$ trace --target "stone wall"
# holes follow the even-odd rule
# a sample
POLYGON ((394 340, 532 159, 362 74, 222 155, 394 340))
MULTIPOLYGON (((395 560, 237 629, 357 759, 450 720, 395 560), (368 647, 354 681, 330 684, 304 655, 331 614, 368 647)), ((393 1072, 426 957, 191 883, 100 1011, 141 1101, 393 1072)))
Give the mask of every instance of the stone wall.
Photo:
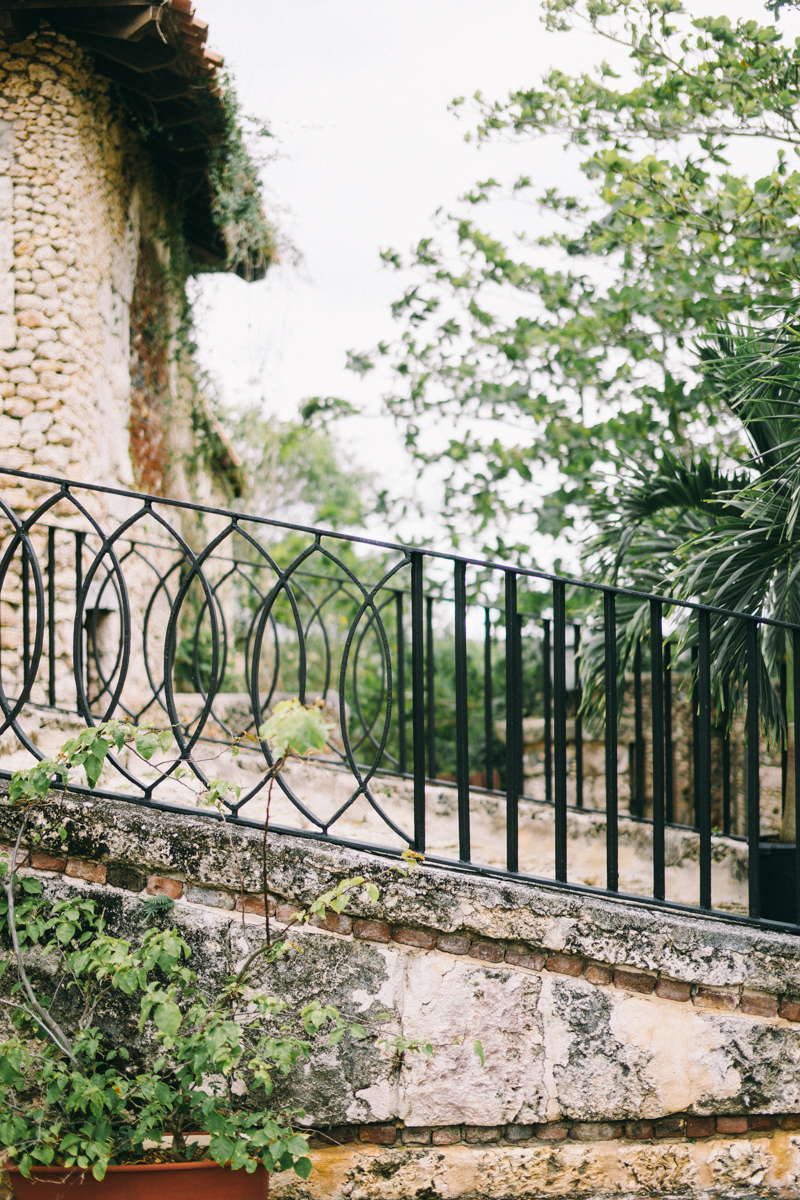
MULTIPOLYGON (((275 1177, 275 1194, 301 1197, 540 1196, 742 1195, 797 1196, 800 1175, 800 939, 740 922, 694 917, 641 904, 423 866, 410 877, 384 876, 381 900, 368 909, 355 899, 349 911, 297 935, 305 953, 272 968, 264 984, 300 1002, 319 996, 368 1019, 389 1011, 388 1032, 432 1040, 435 1058, 398 1060, 370 1040, 329 1049, 321 1044, 288 1084, 315 1131, 316 1172, 306 1186, 275 1177), (483 1042, 487 1065, 481 1067, 470 1045, 476 1037, 483 1042)), ((166 893, 177 901, 171 917, 193 947, 195 968, 206 985, 219 982, 259 935, 263 920, 259 830, 229 827, 244 879, 241 895, 236 864, 217 821, 197 815, 164 813, 129 804, 64 797, 56 800, 47 826, 66 828, 68 841, 46 834, 28 865, 55 895, 78 889, 102 900, 112 926, 134 935, 142 926, 142 897, 166 893)), ((270 906, 279 922, 342 876, 384 872, 387 860, 299 838, 272 836, 270 840, 270 906)), ((16 816, 4 803, 0 808, 0 839, 12 839, 16 816)))
MULTIPOLYGON (((196 468, 199 450, 193 436, 200 408, 200 424, 212 421, 197 393, 188 341, 182 334, 186 315, 185 283, 190 269, 182 234, 180 206, 165 192, 145 147, 89 55, 63 34, 43 28, 21 43, 10 46, 0 38, 0 462, 5 466, 68 475, 86 482, 143 487, 179 498, 209 500, 219 482, 196 468)), ((18 510, 31 500, 30 490, 12 495, 18 510)))
MULTIPOLYGON (((0 36, 0 466, 114 486, 139 488, 179 499, 220 503, 230 478, 208 465, 209 436, 224 439, 197 386, 187 321, 186 280, 192 268, 182 231, 182 212, 107 79, 96 73, 91 56, 62 34, 42 27, 22 43, 10 45, 0 36)), ((33 548, 43 575, 48 569, 47 525, 57 525, 55 667, 57 704, 73 705, 72 654, 75 607, 75 532, 92 529, 70 500, 53 506, 33 535, 33 548)), ((26 632, 23 626, 23 565, 19 548, 2 583, 0 648, 4 687, 13 696, 19 683, 26 632)), ((152 571, 134 557, 126 565, 133 617, 134 660, 141 640, 141 618, 152 588, 152 571)), ((47 485, 0 476, 0 499, 23 521, 47 493, 47 485)), ((130 500, 76 491, 75 495, 108 532, 131 512, 130 500)), ((111 587, 90 617, 115 658, 120 629, 111 587)), ((193 540, 194 521, 172 511, 179 533, 193 540)), ((85 545, 84 576, 101 544, 90 536, 85 545)), ((165 570, 174 559, 155 550, 151 555, 156 570, 165 570)), ((49 703, 45 679, 38 682, 32 697, 38 704, 49 703)), ((12 524, 0 522, 0 544, 7 546, 12 524)), ((158 528, 135 531, 158 542, 158 528)), ((133 691, 145 680, 130 678, 133 691)))

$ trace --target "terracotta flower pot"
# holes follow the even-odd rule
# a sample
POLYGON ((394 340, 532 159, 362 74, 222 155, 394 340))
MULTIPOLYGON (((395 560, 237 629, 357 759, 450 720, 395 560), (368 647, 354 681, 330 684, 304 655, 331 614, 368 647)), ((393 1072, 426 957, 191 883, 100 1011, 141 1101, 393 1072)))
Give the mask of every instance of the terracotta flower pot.
POLYGON ((34 1168, 32 1181, 20 1175, 18 1167, 8 1167, 16 1200, 267 1200, 269 1189, 269 1173, 261 1167, 250 1175, 243 1169, 233 1171, 210 1162, 110 1166, 103 1181, 97 1182, 89 1171, 60 1167, 34 1168))

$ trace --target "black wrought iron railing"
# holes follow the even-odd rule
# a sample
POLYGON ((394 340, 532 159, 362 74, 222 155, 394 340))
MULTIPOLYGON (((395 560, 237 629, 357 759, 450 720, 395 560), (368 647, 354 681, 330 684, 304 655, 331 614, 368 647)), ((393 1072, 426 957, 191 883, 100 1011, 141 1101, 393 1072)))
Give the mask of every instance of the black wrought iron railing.
POLYGON ((271 753, 258 730, 275 703, 290 696, 321 704, 330 721, 329 745, 313 761, 292 763, 278 776, 271 828, 392 853, 407 845, 448 866, 535 879, 743 919, 800 925, 800 838, 789 846, 776 840, 788 782, 800 793, 793 762, 800 677, 800 626, 500 563, 293 525, 253 515, 0 469, 0 708, 0 777, 56 748, 68 729, 117 716, 172 727, 176 747, 150 764, 125 751, 109 760, 100 793, 170 810, 198 804, 212 779, 225 775, 240 788, 224 800, 229 819, 261 825, 271 753), (716 649, 731 638, 741 649, 737 668, 723 679, 715 672, 716 649), (785 650, 777 677, 770 671, 776 637, 785 650), (772 658, 763 654, 763 630, 771 630, 772 658))

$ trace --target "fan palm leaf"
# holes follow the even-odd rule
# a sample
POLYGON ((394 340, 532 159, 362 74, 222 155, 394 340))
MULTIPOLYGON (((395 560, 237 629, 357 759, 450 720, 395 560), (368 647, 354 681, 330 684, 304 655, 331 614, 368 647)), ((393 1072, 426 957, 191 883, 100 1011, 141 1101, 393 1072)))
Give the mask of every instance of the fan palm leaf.
MULTIPOLYGON (((800 324, 792 313, 758 326, 731 325, 718 328, 697 347, 705 381, 739 421, 747 448, 735 470, 727 471, 701 451, 685 462, 664 450, 656 472, 628 471, 597 517, 600 529, 586 556, 608 583, 757 617, 800 624, 800 324)), ((712 680, 718 711, 722 711, 724 694, 729 700, 727 719, 745 699, 746 623, 718 613, 711 615, 712 680)), ((786 634, 782 627, 760 625, 761 718, 770 737, 785 739, 785 722, 773 682, 787 654, 786 634)), ((619 671, 621 677, 639 640, 649 632, 648 602, 620 595, 617 606, 619 671)), ((583 657, 586 715, 596 726, 602 719, 602 635, 588 638, 583 657)), ((697 622, 690 610, 672 609, 672 619, 686 647, 697 643, 697 622)))

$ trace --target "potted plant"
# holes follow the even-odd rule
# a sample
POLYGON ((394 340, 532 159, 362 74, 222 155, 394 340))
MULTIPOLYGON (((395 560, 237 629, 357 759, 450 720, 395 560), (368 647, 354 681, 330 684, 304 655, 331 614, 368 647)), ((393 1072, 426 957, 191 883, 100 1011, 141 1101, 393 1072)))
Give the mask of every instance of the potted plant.
MULTIPOLYGON (((0 966, 0 974, 17 977, 0 1002, 10 1014, 16 1031, 0 1048, 0 1136, 18 1200, 42 1194, 38 1181, 45 1178, 60 1185, 46 1193, 54 1199, 76 1193, 87 1200, 213 1198, 244 1200, 267 1196, 270 1172, 289 1170, 305 1180, 311 1171, 307 1135, 294 1129, 293 1121, 305 1114, 282 1107, 274 1101, 274 1077, 308 1056, 312 1039, 322 1031, 334 1045, 346 1034, 358 1039, 369 1035, 362 1024, 344 1019, 335 1008, 317 1000, 292 1013, 284 1000, 254 988, 255 965, 274 963, 297 949, 282 930, 272 935, 269 926, 215 995, 205 996, 190 965, 191 948, 174 928, 165 928, 164 913, 173 903, 157 897, 144 904, 145 928, 137 942, 112 934, 96 901, 86 896, 50 899, 37 879, 17 874, 23 846, 35 844, 31 818, 46 806, 54 776, 67 788, 72 770, 83 766, 91 788, 96 785, 109 749, 127 744, 145 759, 169 748, 172 734, 112 720, 67 742, 58 755, 12 777, 9 800, 20 808, 19 831, 3 876, 0 910, 11 952, 0 966), (105 1018, 112 1009, 116 1018, 127 997, 128 1007, 138 1011, 138 1031, 130 1044, 110 1039, 105 1018), (236 1084, 244 1072, 261 1092, 264 1106, 254 1112, 238 1100, 236 1084), (207 1146, 191 1137, 202 1130, 207 1146)), ((326 731, 320 712, 289 701, 278 707, 262 732, 277 754, 272 777, 290 754, 302 754, 324 743, 326 731)), ((329 907, 340 913, 355 891, 378 898, 374 880, 347 878, 292 919, 298 925, 329 907)), ((392 1038, 393 1049, 432 1049, 392 1038)), ((416 856, 410 853, 395 870, 411 871, 416 856)), ((228 785, 218 782, 210 790, 217 801, 228 785)))

